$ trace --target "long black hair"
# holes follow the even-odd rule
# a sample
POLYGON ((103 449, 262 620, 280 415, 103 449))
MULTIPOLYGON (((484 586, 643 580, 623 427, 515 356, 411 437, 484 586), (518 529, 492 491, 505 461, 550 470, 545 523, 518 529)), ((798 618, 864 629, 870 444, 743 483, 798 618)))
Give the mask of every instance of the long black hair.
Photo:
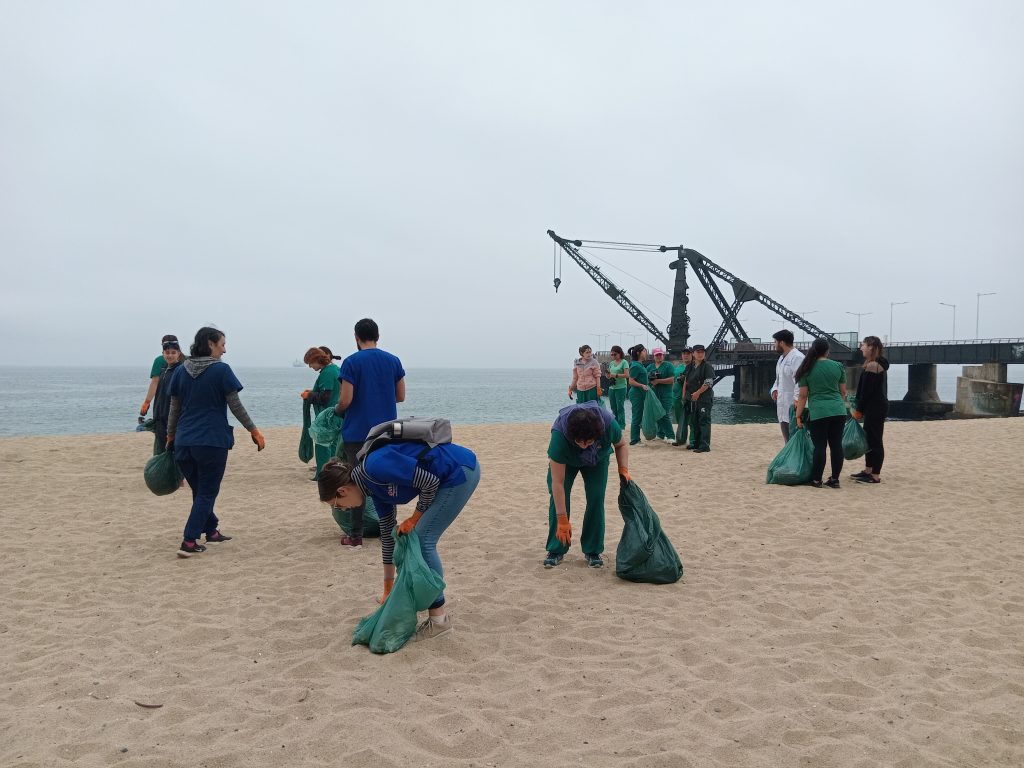
POLYGON ((225 334, 219 330, 211 327, 202 327, 197 332, 193 343, 190 349, 190 357, 207 357, 211 355, 211 344, 217 343, 225 334))
POLYGON ((645 348, 643 344, 638 344, 629 348, 627 351, 632 361, 639 361, 641 351, 645 351, 645 348))
POLYGON ((811 371, 817 361, 829 351, 829 345, 827 340, 823 338, 815 338, 805 355, 804 359, 794 375, 794 377, 797 382, 811 371))

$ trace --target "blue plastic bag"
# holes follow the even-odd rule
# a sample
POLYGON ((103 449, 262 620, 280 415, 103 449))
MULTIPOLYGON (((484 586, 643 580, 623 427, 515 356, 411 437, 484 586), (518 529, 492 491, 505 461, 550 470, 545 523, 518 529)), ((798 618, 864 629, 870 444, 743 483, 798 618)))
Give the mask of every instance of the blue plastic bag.
POLYGON ((393 588, 387 599, 375 613, 360 620, 353 634, 352 643, 367 645, 372 652, 381 654, 394 652, 402 648, 415 632, 417 621, 417 612, 425 610, 434 602, 444 589, 445 583, 442 577, 430 569, 423 558, 418 535, 414 530, 408 534, 396 537, 394 558, 397 574, 393 588))

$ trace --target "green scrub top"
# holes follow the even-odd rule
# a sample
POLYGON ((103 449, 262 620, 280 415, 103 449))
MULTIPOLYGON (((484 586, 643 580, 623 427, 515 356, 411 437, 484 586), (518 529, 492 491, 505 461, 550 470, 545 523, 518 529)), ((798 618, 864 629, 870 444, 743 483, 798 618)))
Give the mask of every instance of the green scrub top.
POLYGON ((161 375, 161 374, 167 366, 167 363, 162 354, 156 357, 151 367, 150 378, 161 375))
MULTIPOLYGON (((626 373, 629 368, 629 363, 623 359, 617 363, 613 362, 609 364, 608 369, 611 374, 619 374, 626 373)), ((625 378, 612 378, 613 384, 608 388, 617 390, 626 388, 629 381, 625 378)))
MULTIPOLYGON (((652 363, 648 368, 649 375, 651 379, 673 377, 675 372, 674 366, 669 361, 663 361, 660 366, 654 366, 652 363)), ((669 384, 657 384, 653 386, 660 399, 673 385, 669 384)))
POLYGON ((807 407, 810 411, 812 420, 835 416, 844 416, 847 412, 846 404, 839 390, 839 385, 845 382, 846 375, 844 366, 839 362, 829 359, 819 359, 810 370, 799 381, 799 387, 807 387, 808 391, 807 407))
POLYGON ((331 363, 326 366, 320 371, 313 387, 313 391, 320 392, 329 391, 331 393, 327 402, 322 405, 314 405, 314 412, 318 414, 328 407, 334 407, 340 399, 340 394, 341 384, 339 378, 339 369, 335 364, 331 363))
POLYGON ((647 368, 640 361, 635 361, 630 364, 629 372, 630 377, 640 384, 649 384, 649 377, 647 368))
MULTIPOLYGON (((557 430, 552 430, 548 450, 548 457, 555 462, 570 466, 579 467, 584 466, 579 459, 581 450, 567 439, 557 430)), ((621 441, 622 437, 622 429, 613 418, 607 432, 599 439, 598 464, 607 459, 613 451, 613 445, 621 441)))
POLYGON ((680 363, 674 367, 674 381, 672 385, 672 398, 673 402, 680 402, 682 394, 682 386, 678 379, 679 376, 684 373, 686 369, 686 364, 680 363))

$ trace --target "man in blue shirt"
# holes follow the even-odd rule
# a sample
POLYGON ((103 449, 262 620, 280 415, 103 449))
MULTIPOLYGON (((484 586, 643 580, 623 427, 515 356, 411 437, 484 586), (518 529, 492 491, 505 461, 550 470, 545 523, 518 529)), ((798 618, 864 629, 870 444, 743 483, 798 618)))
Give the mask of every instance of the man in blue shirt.
MULTIPOLYGON (((397 403, 405 400, 405 372, 399 358, 377 347, 380 329, 372 319, 364 318, 356 323, 354 333, 358 351, 347 357, 342 363, 339 378, 341 385, 340 399, 334 412, 345 419, 342 428, 343 449, 347 464, 355 467, 357 454, 372 427, 397 418, 397 403)), ((341 538, 342 545, 354 548, 362 547, 364 504, 351 510, 352 533, 341 538)))

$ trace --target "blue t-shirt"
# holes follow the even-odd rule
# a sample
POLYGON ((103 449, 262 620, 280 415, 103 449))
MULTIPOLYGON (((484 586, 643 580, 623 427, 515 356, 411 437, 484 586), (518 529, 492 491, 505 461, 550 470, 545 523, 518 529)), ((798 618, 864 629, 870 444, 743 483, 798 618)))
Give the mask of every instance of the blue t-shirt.
POLYGON ((233 428, 228 424, 226 398, 231 391, 241 391, 243 387, 227 363, 217 362, 211 364, 194 379, 188 372, 185 365, 178 366, 170 381, 170 396, 179 398, 180 412, 174 443, 176 447, 197 446, 217 447, 230 449, 234 446, 233 428))
POLYGON ((353 399, 345 413, 342 434, 343 442, 361 442, 365 440, 370 429, 379 424, 397 418, 396 395, 396 384, 406 376, 399 358, 381 349, 371 348, 359 351, 349 356, 342 362, 339 380, 353 385, 353 399))

